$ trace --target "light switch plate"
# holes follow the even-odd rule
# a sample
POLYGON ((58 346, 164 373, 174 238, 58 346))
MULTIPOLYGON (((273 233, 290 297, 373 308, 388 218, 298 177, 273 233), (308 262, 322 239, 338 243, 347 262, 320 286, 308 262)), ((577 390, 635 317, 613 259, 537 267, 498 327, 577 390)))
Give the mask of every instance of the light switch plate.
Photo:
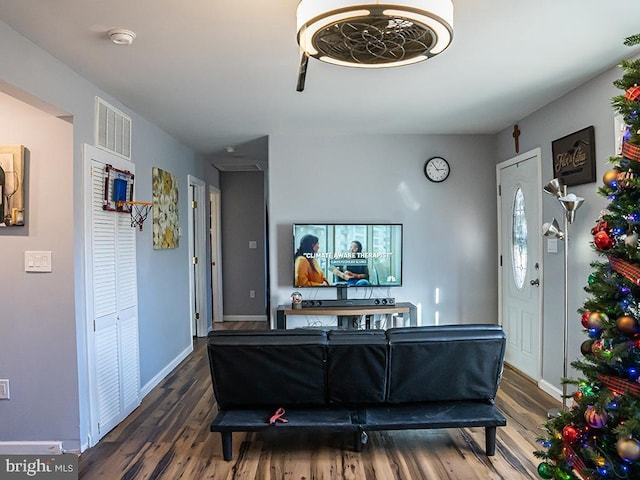
POLYGON ((25 251, 25 255, 24 259, 25 265, 25 272, 52 272, 52 251, 25 251))
POLYGON ((7 379, 0 379, 0 399, 8 399, 10 398, 9 387, 9 380, 7 379))

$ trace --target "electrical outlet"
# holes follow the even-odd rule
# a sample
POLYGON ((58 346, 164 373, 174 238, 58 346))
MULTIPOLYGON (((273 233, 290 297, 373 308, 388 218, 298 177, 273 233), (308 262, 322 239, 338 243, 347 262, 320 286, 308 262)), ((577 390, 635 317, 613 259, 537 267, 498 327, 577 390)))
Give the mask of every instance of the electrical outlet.
POLYGON ((255 298, 255 294, 256 294, 255 290, 250 290, 249 295, 250 298, 255 298))
POLYGON ((8 399, 10 398, 9 391, 9 380, 7 379, 0 379, 0 399, 8 399))

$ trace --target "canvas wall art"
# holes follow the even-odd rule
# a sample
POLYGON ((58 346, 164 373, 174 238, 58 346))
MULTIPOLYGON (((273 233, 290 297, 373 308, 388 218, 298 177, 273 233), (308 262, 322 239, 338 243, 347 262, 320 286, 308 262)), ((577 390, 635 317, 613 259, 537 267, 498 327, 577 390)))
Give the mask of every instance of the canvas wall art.
POLYGON ((0 145, 0 228, 5 227, 17 227, 25 225, 25 199, 24 176, 24 152, 25 150, 23 145, 14 145, 4 146, 0 145))
POLYGON ((157 167, 153 167, 152 172, 153 220, 153 249, 164 249, 177 248, 179 245, 178 228, 178 186, 176 176, 157 167))

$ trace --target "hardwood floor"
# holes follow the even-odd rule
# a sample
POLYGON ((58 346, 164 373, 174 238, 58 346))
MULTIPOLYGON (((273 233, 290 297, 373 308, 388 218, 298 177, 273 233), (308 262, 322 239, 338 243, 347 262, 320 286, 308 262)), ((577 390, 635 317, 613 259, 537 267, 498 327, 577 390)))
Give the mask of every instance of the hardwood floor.
MULTIPOLYGON (((549 408, 560 406, 558 402, 537 388, 531 381, 509 367, 505 370, 496 403, 507 418, 507 427, 498 427, 496 455, 488 458, 484 453, 484 428, 369 432, 369 441, 361 453, 351 451, 351 435, 307 435, 302 437, 291 432, 239 433, 233 435, 234 457, 229 463, 222 460, 220 435, 209 432, 209 425, 216 413, 206 353, 206 339, 195 340, 194 352, 153 390, 127 419, 104 437, 96 446, 84 452, 79 459, 80 480, 107 479, 138 479, 305 480, 328 479, 351 480, 438 480, 539 479, 536 466, 541 462, 532 455, 539 446, 536 441, 549 408)), ((233 322, 215 328, 265 328, 265 323, 233 322)))

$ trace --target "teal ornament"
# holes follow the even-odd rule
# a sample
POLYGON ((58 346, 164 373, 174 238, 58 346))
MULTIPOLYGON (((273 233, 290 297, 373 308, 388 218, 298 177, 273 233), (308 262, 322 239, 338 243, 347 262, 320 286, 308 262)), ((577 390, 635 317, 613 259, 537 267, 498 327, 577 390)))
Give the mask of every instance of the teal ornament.
POLYGON ((597 276, 595 272, 592 272, 588 277, 588 283, 589 285, 593 285, 597 280, 597 276))

